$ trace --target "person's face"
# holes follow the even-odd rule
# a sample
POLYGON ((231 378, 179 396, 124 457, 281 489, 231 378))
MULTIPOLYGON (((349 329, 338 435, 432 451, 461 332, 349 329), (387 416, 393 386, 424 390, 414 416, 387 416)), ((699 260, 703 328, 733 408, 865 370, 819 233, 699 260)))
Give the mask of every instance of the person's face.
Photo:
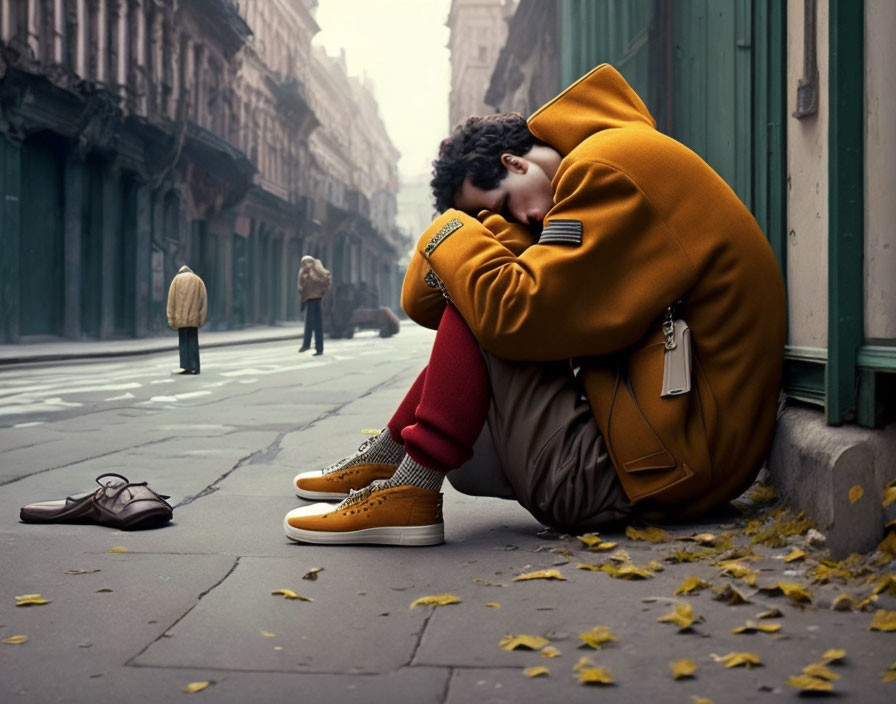
POLYGON ((472 184, 469 176, 465 179, 455 200, 455 207, 468 213, 475 214, 484 209, 500 214, 506 219, 530 226, 540 226, 546 214, 554 205, 550 178, 539 164, 525 156, 519 156, 509 153, 505 153, 500 158, 508 173, 494 189, 484 190, 472 184))

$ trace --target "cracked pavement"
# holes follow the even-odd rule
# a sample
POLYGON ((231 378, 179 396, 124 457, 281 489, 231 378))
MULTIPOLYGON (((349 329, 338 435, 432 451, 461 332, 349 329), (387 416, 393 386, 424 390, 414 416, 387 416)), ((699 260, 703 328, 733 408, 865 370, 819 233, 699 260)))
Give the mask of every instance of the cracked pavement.
POLYGON ((294 473, 330 464, 363 442, 363 429, 381 428, 426 360, 432 333, 405 323, 399 335, 386 341, 365 333, 352 340, 329 341, 322 359, 298 355, 296 340, 202 351, 203 374, 195 377, 170 376, 175 354, 0 368, 0 607, 0 640, 26 634, 24 644, 0 644, 0 700, 12 702, 168 702, 194 697, 221 702, 274 701, 460 703, 467 702, 692 702, 695 695, 720 703, 794 700, 801 695, 786 682, 833 647, 847 650, 845 660, 831 664, 837 701, 892 702, 896 683, 885 684, 880 674, 896 660, 896 634, 868 629, 876 610, 896 610, 896 597, 885 589, 862 611, 835 611, 829 607, 842 592, 860 602, 893 567, 861 559, 840 568, 825 565, 823 548, 808 545, 804 527, 787 536, 789 522, 768 512, 720 515, 696 525, 667 527, 673 538, 711 532, 716 546, 669 540, 654 544, 609 531, 601 537, 619 543, 613 551, 593 552, 574 537, 547 533, 515 503, 460 495, 445 485, 446 545, 430 548, 330 547, 294 545, 283 536, 282 516, 301 502, 289 491, 294 473), (161 529, 129 533, 92 525, 28 525, 17 522, 19 506, 90 489, 97 474, 115 471, 171 496, 175 522, 161 529), (617 549, 625 549, 633 566, 649 567, 650 578, 629 581, 576 565, 614 566, 617 549), (544 636, 562 655, 499 648, 502 637, 523 634, 544 636), (582 656, 611 671, 615 685, 580 685, 572 668, 582 656), (731 630, 772 607, 781 611, 777 633, 733 634, 731 630), (800 583, 813 595, 808 607, 757 588, 779 582, 800 583), (701 618, 686 631, 656 620, 683 602, 701 618), (619 639, 596 650, 581 647, 579 634, 599 625, 610 628, 619 639), (762 667, 728 669, 712 657, 745 650, 760 656, 762 667), (418 596, 456 594, 461 603, 440 607, 408 607, 418 596), (668 663, 686 657, 698 666, 695 678, 672 680, 668 663), (723 572, 723 559, 736 559, 755 574, 755 585, 723 572), (733 607, 712 597, 729 583, 750 601, 733 607), (557 569, 565 580, 512 581, 517 574, 557 569), (686 596, 673 594, 689 575, 711 586, 686 596), (15 596, 38 593, 50 604, 16 608, 15 596), (780 547, 751 542, 753 535, 781 535, 780 547), (548 677, 527 678, 523 669, 541 665, 551 670, 548 677), (289 588, 312 601, 289 600, 270 592, 289 588), (213 683, 194 695, 181 691, 190 682, 213 683), (808 553, 801 561, 784 562, 795 546, 808 553))

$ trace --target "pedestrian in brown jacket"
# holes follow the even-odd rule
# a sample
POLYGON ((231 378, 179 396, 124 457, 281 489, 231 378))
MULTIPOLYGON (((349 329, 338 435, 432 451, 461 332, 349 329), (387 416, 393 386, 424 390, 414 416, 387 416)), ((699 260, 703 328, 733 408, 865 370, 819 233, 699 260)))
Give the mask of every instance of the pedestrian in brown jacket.
MULTIPOLYGON (((774 430, 786 328, 784 287, 776 259, 754 218, 724 181, 695 153, 659 131, 642 101, 612 67, 602 64, 525 120, 513 114, 470 119, 442 143, 432 185, 440 215, 422 236, 406 275, 401 301, 410 318, 437 329, 434 359, 446 324, 460 317, 482 348, 490 396, 486 417, 497 462, 487 466, 474 460, 447 476, 463 492, 514 497, 545 524, 574 530, 589 529, 637 512, 659 518, 682 519, 719 507, 750 484, 768 452, 774 430)), ((389 440, 404 451, 391 478, 350 503, 376 502, 402 485, 416 506, 429 496, 433 511, 410 518, 366 505, 365 527, 376 509, 380 534, 398 534, 406 543, 428 527, 427 539, 437 543, 441 504, 424 492, 438 491, 447 439, 472 442, 428 409, 446 402, 426 396, 439 373, 430 362, 410 425, 396 433, 389 424, 389 440), (434 437, 418 441, 421 425, 434 437)), ((287 536, 312 542, 362 542, 371 535, 358 523, 308 508, 287 520, 287 536)), ((323 480, 384 465, 368 448, 321 474, 323 480)), ((298 492, 313 488, 311 472, 296 478, 298 492)), ((476 375, 477 360, 470 357, 463 368, 476 375)), ((400 452, 382 439, 376 447, 400 452)))
POLYGON ((183 265, 170 283, 167 305, 167 315, 169 327, 178 329, 179 341, 180 369, 175 373, 188 374, 200 374, 200 367, 198 337, 198 330, 205 322, 207 310, 207 293, 203 280, 187 266, 183 265))
POLYGON ((331 285, 331 274, 323 265, 321 261, 309 255, 302 256, 296 284, 302 300, 302 307, 305 311, 305 325, 303 343, 299 350, 300 353, 309 350, 313 333, 315 341, 315 350, 314 357, 323 354, 323 328, 321 302, 331 285))

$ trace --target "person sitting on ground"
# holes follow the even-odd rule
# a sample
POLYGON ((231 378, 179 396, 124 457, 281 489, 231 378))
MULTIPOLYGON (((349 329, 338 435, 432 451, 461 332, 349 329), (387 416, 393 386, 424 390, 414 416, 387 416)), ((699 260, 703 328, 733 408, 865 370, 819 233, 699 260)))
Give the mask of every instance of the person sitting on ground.
POLYGON ((659 131, 642 101, 614 68, 601 64, 526 120, 514 113, 470 118, 441 143, 432 184, 439 216, 421 237, 403 283, 402 304, 412 320, 437 330, 429 362, 381 434, 327 469, 299 473, 293 487, 301 499, 343 500, 338 505, 317 503, 288 512, 284 525, 287 536, 300 542, 429 545, 445 539, 440 489, 445 476, 461 492, 515 499, 546 525, 568 531, 586 531, 636 515, 653 519, 686 520, 721 506, 751 484, 770 447, 776 417, 786 328, 783 280, 771 248, 751 214, 726 183, 697 154, 659 131))

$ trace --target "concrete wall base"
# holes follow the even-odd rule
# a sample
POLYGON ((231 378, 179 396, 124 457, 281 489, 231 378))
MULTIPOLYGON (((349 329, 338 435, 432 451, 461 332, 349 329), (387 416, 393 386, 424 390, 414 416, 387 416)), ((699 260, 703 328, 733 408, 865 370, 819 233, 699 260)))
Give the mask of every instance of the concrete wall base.
POLYGON ((881 430, 869 430, 852 426, 840 427, 827 426, 822 411, 805 407, 787 407, 779 421, 769 460, 769 468, 773 482, 784 499, 794 510, 804 510, 826 536, 832 558, 840 559, 853 552, 867 552, 874 549, 883 538, 885 523, 896 518, 896 504, 882 508, 882 488, 896 477, 896 422, 881 430), (862 496, 854 501, 850 497, 850 489, 861 486, 862 496))

